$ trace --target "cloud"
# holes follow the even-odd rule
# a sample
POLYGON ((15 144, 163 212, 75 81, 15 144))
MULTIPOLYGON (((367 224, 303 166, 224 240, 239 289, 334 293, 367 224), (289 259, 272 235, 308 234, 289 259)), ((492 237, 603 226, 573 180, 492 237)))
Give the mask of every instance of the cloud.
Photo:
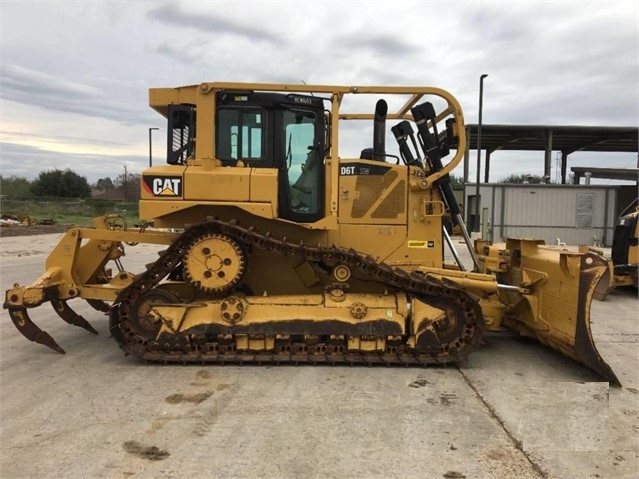
MULTIPOLYGON (((378 2, 207 2, 177 1, 160 4, 147 2, 4 2, 0 19, 2 31, 2 65, 0 90, 3 146, 0 151, 3 175, 69 164, 80 172, 119 171, 124 160, 144 165, 148 127, 165 127, 164 120, 146 106, 148 87, 170 87, 212 81, 232 81, 364 85, 433 85, 451 91, 461 103, 467 124, 478 122, 478 75, 488 73, 484 86, 483 122, 496 124, 607 125, 637 125, 639 75, 638 9, 636 2, 579 2, 576 6, 568 2, 378 2)), ((505 173, 543 169, 543 156, 514 157, 505 152, 491 157, 491 180, 505 173)), ((354 155, 370 144, 370 128, 352 126, 340 140, 341 149, 354 155)), ((622 166, 629 160, 605 157, 606 166, 622 166)), ((373 109, 375 100, 360 103, 353 101, 359 111, 373 109)))
POLYGON ((279 44, 283 43, 281 38, 265 29, 249 25, 247 22, 239 23, 211 12, 204 13, 200 12, 196 13, 187 11, 179 4, 175 3, 168 3, 152 9, 148 12, 148 18, 155 20, 169 26, 175 26, 181 28, 193 29, 204 33, 217 35, 222 34, 229 34, 230 36, 242 38, 251 41, 262 41, 275 44, 279 44))
POLYGON ((75 82, 13 64, 2 64, 2 87, 0 91, 0 97, 10 101, 30 105, 34 105, 46 110, 52 110, 110 119, 126 123, 145 122, 151 115, 144 110, 130 106, 126 103, 110 97, 108 88, 100 89, 92 85, 75 82))
MULTIPOLYGON (((96 146, 107 147, 125 148, 128 146, 125 142, 113 140, 108 138, 102 139, 89 139, 79 136, 58 135, 54 136, 49 136, 45 139, 51 143, 57 143, 63 145, 71 143, 89 143, 96 146)), ((37 134, 20 132, 16 131, 0 130, 0 134, 1 134, 6 143, 20 144, 22 142, 28 142, 43 139, 42 135, 37 134)))
POLYGON ((348 34, 338 35, 331 40, 331 44, 336 51, 345 46, 348 46, 348 53, 356 55, 363 51, 377 56, 386 57, 394 57, 403 55, 412 54, 417 50, 417 46, 396 36, 388 34, 382 34, 359 32, 354 32, 348 34))
POLYGON ((167 57, 172 60, 188 66, 191 66, 197 63, 199 56, 190 49, 184 48, 179 48, 167 42, 162 42, 156 46, 154 50, 159 54, 167 57))
POLYGON ((85 176, 90 184, 103 177, 115 178, 124 171, 122 166, 127 165, 129 173, 140 173, 148 163, 148 156, 65 153, 18 144, 1 142, 0 149, 2 153, 3 169, 3 176, 18 176, 30 179, 35 179, 41 171, 57 169, 62 170, 69 168, 80 175, 85 176), (81 169, 77 165, 82 165, 81 169))

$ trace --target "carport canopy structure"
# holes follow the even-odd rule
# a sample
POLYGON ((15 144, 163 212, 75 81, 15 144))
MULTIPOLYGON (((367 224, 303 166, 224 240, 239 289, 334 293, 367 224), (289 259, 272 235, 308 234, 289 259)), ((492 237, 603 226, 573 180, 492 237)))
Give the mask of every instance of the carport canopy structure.
MULTIPOLYGON (((482 157, 484 165, 484 182, 488 183, 490 167, 490 156, 493 152, 503 150, 532 151, 544 151, 544 175, 550 177, 552 157, 552 152, 558 150, 561 154, 561 183, 566 184, 567 163, 568 155, 577 152, 607 152, 638 153, 639 127, 575 126, 521 125, 489 125, 481 125, 481 141, 482 157)), ((478 137, 478 124, 471 124, 466 126, 467 134, 469 140, 464 163, 464 181, 468 182, 468 176, 470 152, 477 150, 478 137)))
POLYGON ((639 182, 639 168, 629 168, 625 169, 613 168, 574 167, 571 167, 571 170, 575 176, 575 183, 579 185, 580 178, 589 176, 593 178, 632 181, 639 182))

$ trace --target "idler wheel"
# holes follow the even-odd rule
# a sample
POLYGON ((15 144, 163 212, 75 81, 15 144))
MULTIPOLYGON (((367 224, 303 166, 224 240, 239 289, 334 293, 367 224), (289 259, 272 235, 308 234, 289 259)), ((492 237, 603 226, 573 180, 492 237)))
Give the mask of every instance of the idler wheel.
POLYGON ((161 317, 153 312, 154 305, 163 304, 175 304, 179 302, 178 298, 173 294, 165 290, 159 289, 154 289, 141 296, 133 305, 131 309, 132 317, 129 319, 134 326, 137 334, 149 340, 155 340, 159 333, 162 323, 161 317))
POLYGON ((428 302, 433 306, 442 309, 445 313, 445 317, 437 321, 429 328, 421 332, 416 349, 420 352, 435 354, 447 353, 454 354, 462 348, 473 337, 474 325, 468 323, 466 314, 458 304, 452 301, 441 300, 428 302))

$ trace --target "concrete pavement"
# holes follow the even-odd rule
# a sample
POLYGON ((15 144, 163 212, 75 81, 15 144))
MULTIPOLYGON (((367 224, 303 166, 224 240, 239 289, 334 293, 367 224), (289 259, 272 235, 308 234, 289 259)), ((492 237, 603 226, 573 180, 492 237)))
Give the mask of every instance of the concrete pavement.
MULTIPOLYGON (((182 478, 186 477, 273 478, 321 477, 422 478, 635 478, 639 469, 639 388, 637 339, 639 335, 636 292, 615 291, 603 302, 594 302, 591 317, 597 346, 625 387, 610 387, 585 368, 536 343, 506 334, 488 335, 483 346, 457 367, 410 368, 303 366, 176 366, 146 365, 123 355, 108 334, 106 318, 79 299, 69 303, 101 333, 97 337, 63 322, 46 305, 30 312, 34 321, 49 332, 68 353, 63 356, 23 339, 4 311, 0 323, 0 415, 1 421, 0 478, 182 478)), ((25 256, 10 255, 15 239, 1 238, 1 288, 6 289, 15 282, 28 283, 41 274, 46 256, 19 245, 25 256)), ((126 251, 134 269, 156 258, 153 247, 137 246, 126 251)), ((36 251, 49 252, 60 235, 50 235, 34 240, 36 251)))

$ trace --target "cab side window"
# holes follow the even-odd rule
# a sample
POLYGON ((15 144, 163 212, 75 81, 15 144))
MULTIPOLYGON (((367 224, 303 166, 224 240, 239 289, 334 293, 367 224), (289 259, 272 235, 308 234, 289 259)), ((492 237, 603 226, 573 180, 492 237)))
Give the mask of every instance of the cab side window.
POLYGON ((265 159, 265 114, 261 109, 238 108, 220 108, 217 113, 216 132, 216 157, 220 160, 233 163, 239 160, 250 163, 259 163, 265 159))

